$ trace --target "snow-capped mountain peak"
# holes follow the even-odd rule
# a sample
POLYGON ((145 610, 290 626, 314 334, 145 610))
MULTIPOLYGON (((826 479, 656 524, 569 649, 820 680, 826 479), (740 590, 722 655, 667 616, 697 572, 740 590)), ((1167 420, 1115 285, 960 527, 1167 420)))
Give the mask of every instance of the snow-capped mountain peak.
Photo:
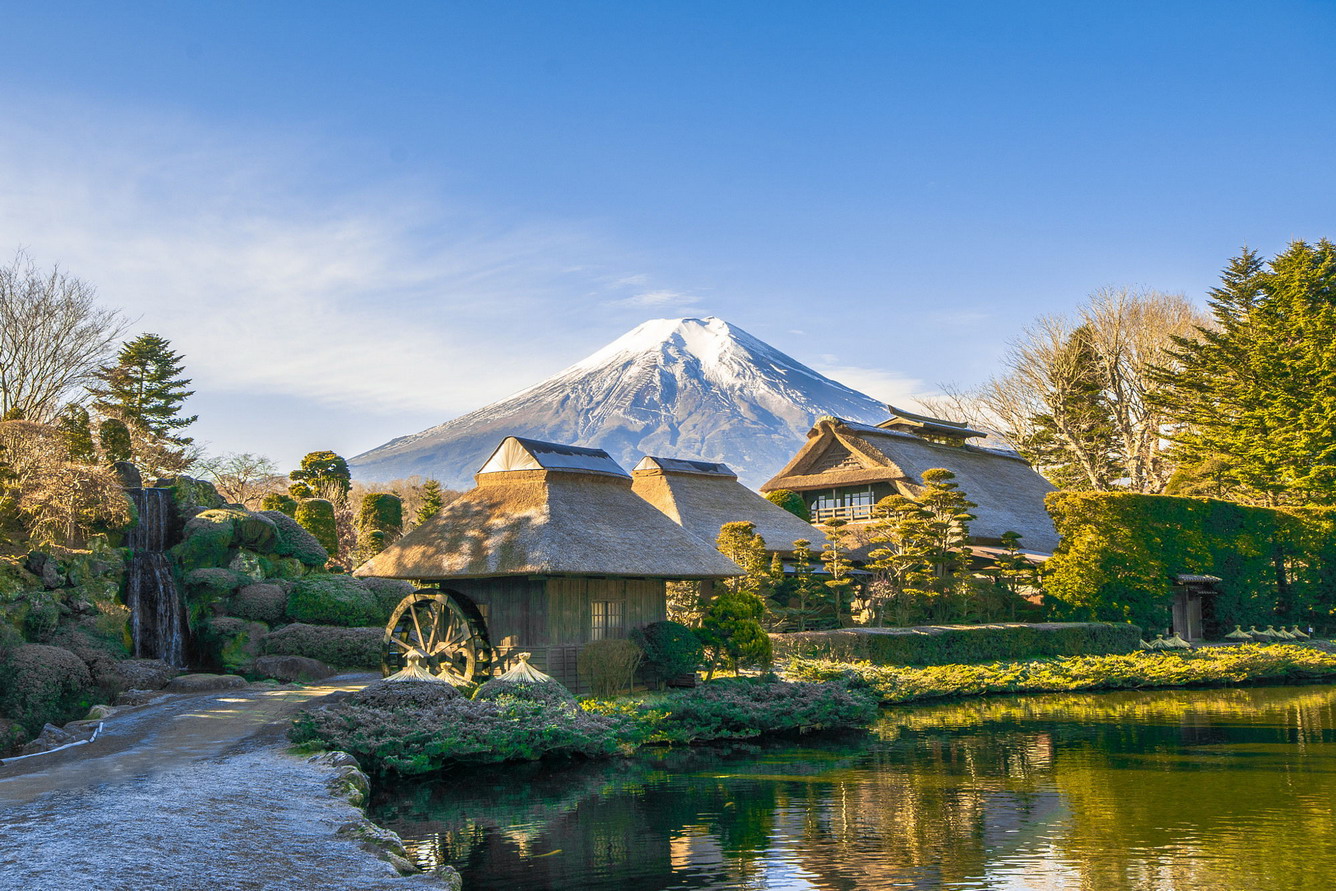
POLYGON ((826 413, 872 424, 887 417, 884 404, 825 377, 720 318, 651 319, 554 376, 512 396, 425 431, 391 441, 351 460, 358 478, 386 480, 415 474, 435 478, 452 487, 467 487, 474 473, 501 438, 508 434, 605 449, 625 467, 632 467, 643 454, 722 461, 734 469, 745 483, 757 485, 781 467, 798 448, 815 418, 826 413))

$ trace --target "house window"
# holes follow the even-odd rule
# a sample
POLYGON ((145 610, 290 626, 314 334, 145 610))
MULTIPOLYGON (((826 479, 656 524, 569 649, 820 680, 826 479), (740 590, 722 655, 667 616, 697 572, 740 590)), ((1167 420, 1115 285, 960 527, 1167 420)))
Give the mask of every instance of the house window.
POLYGON ((871 518, 874 502, 872 486, 856 488, 835 489, 817 494, 810 507, 812 518, 816 523, 831 519, 855 520, 871 518))
POLYGON ((619 601, 593 601, 591 605, 591 625, 590 640, 616 639, 623 636, 623 603, 619 601))

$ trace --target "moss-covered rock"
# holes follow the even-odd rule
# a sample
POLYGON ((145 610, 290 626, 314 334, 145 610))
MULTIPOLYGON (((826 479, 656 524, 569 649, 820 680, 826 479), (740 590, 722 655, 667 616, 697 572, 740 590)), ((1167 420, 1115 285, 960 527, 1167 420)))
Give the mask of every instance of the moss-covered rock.
POLYGON ((249 550, 241 549, 234 552, 228 564, 229 569, 253 581, 260 581, 270 575, 273 568, 273 562, 262 555, 249 550))
POLYGON ((197 515, 185 524, 181 541, 169 550, 185 574, 198 569, 223 567, 228 563, 235 534, 235 521, 237 512, 226 510, 206 510, 197 515))
POLYGON ((284 620, 287 600, 287 595, 280 585, 269 583, 255 583, 243 586, 231 598, 227 610, 229 614, 246 620, 276 624, 284 620))
POLYGON ((262 641, 269 631, 265 624, 232 617, 214 617, 196 637, 204 661, 230 672, 244 671, 256 657, 264 651, 262 641))
POLYGON ((185 577, 186 585, 193 591, 197 591, 213 600, 226 598, 233 592, 250 583, 250 578, 229 568, 214 567, 191 571, 185 577))
POLYGON ((345 626, 366 626, 380 623, 380 609, 372 592, 351 576, 326 574, 305 577, 297 582, 289 595, 286 609, 288 617, 297 622, 345 626))
POLYGON ((381 649, 385 630, 381 627, 348 628, 295 623, 270 632, 263 640, 264 651, 269 654, 306 656, 336 667, 353 668, 379 668, 381 664, 381 649))
POLYGON ((5 664, 0 666, 0 676, 7 676, 7 682, 0 686, 0 715, 19 723, 29 735, 36 735, 46 723, 63 724, 86 713, 92 702, 93 679, 85 663, 74 653, 62 648, 39 644, 26 644, 14 650, 5 664))
POLYGON ((207 510, 221 508, 226 502, 213 484, 207 481, 184 476, 156 480, 158 486, 170 488, 175 502, 180 509, 201 508, 207 510))
POLYGON ((328 561, 330 553, 315 537, 298 523, 295 519, 280 511, 262 511, 262 515, 270 519, 276 526, 276 540, 273 552, 276 556, 296 559, 305 567, 321 567, 328 561))
POLYGON ((412 593, 415 589, 411 582, 405 580, 378 578, 360 578, 360 583, 371 592, 377 603, 379 620, 382 624, 387 622, 392 612, 405 597, 412 593))

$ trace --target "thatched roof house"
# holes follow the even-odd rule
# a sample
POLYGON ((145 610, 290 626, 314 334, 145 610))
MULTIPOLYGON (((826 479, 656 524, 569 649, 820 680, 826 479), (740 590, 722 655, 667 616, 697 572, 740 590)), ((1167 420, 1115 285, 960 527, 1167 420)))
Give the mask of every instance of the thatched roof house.
POLYGON ((760 488, 763 493, 785 488, 801 493, 808 502, 814 523, 837 517, 856 524, 871 517, 872 505, 885 496, 898 493, 911 496, 922 490, 922 472, 932 468, 947 468, 970 500, 976 503, 970 536, 977 545, 998 545, 1002 534, 1011 530, 1021 535, 1023 550, 1049 555, 1057 546, 1058 536, 1044 505, 1044 497, 1055 488, 1014 452, 971 445, 969 440, 987 435, 964 425, 892 409, 892 418, 874 427, 827 416, 819 419, 794 459, 760 488))
POLYGON ((724 464, 701 461, 646 456, 633 470, 633 491, 675 522, 707 543, 716 542, 722 524, 741 521, 752 522, 770 550, 785 553, 791 551, 793 542, 800 539, 818 543, 824 538, 819 530, 739 483, 736 475, 724 464))
POLYGON ((605 451, 506 437, 475 477, 477 486, 444 507, 436 517, 413 530, 356 570, 356 575, 421 580, 541 575, 614 576, 672 579, 722 578, 740 574, 736 565, 633 493, 631 477, 605 451))

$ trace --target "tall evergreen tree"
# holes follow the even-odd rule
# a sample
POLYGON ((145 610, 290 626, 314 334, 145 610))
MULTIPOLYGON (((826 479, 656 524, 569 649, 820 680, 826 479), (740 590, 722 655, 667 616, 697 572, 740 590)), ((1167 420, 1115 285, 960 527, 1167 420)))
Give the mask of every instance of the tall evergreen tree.
POLYGON ((1247 248, 1230 262, 1208 300, 1215 325, 1200 328, 1192 338, 1177 338, 1171 363, 1159 370, 1160 397, 1177 424, 1172 436, 1179 467, 1174 492, 1216 491, 1242 500, 1271 504, 1336 504, 1336 246, 1326 239, 1314 245, 1296 241, 1268 263, 1247 248))
POLYGON ((444 505, 444 501, 439 481, 429 478, 423 485, 422 494, 422 500, 415 517, 415 525, 421 525, 436 515, 444 505))
POLYGON ((289 479, 293 482, 288 489, 294 498, 325 498, 339 505, 345 504, 351 485, 351 473, 344 458, 331 451, 323 450, 309 453, 303 457, 300 468, 289 473, 289 479))
POLYGON ((70 404, 62 413, 56 424, 60 437, 68 451, 70 460, 76 463, 89 464, 96 463, 97 455, 88 411, 80 405, 70 404))
POLYGON ((195 392, 188 389, 191 379, 180 376, 184 368, 181 355, 173 351, 168 340, 156 334, 146 333, 123 345, 117 355, 116 364, 101 367, 96 374, 99 383, 89 387, 95 410, 105 417, 117 418, 158 440, 179 448, 188 445, 194 440, 176 433, 196 421, 198 416, 181 416, 183 402, 195 392))

